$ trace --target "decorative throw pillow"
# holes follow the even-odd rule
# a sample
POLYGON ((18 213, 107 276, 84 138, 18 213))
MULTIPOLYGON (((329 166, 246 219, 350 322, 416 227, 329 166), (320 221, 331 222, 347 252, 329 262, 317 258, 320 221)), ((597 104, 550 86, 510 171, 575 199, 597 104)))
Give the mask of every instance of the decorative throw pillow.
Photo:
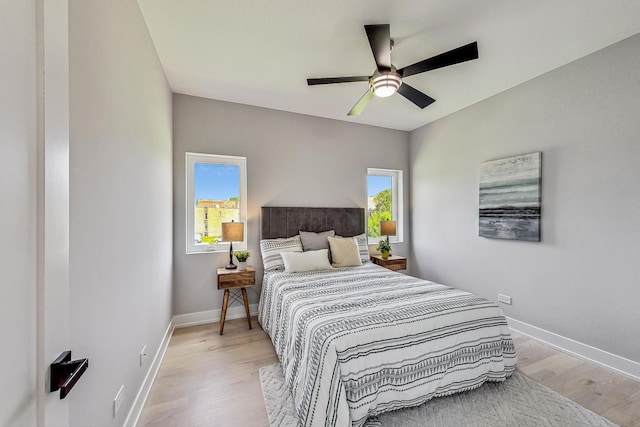
POLYGON ((297 235, 290 238, 282 239, 264 239, 260 241, 260 248, 263 262, 264 270, 284 269, 284 263, 280 253, 285 252, 303 252, 300 236, 297 235))
MULTIPOLYGON (((356 239, 358 248, 359 256, 362 263, 370 262, 370 256, 366 233, 365 235, 364 233, 359 235, 352 237, 356 239)), ((345 237, 339 236, 334 236, 341 239, 345 237)))
POLYGON ((358 266, 363 265, 359 254, 357 240, 355 237, 346 238, 338 237, 328 237, 333 263, 332 262, 333 267, 339 267, 358 266))
POLYGON ((355 237, 357 240, 358 247, 359 253, 362 263, 369 262, 370 262, 370 256, 366 233, 365 235, 364 233, 356 236, 355 237))
POLYGON ((328 259, 328 248, 315 251, 306 251, 301 253, 289 252, 282 252, 281 254, 284 264, 286 272, 303 272, 321 270, 327 270, 332 269, 328 259))
POLYGON ((328 237, 331 236, 335 236, 335 230, 328 230, 320 233, 301 231, 299 233, 304 251, 327 249, 329 263, 331 260, 331 255, 329 251, 330 247, 329 248, 328 237))

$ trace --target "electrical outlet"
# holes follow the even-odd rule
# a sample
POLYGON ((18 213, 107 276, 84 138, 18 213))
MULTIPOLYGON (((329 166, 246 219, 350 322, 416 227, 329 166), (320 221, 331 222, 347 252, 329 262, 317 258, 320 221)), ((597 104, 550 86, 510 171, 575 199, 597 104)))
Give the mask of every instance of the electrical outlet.
POLYGON ((510 305, 512 304, 512 300, 510 296, 502 294, 498 294, 498 301, 502 303, 510 305))
POLYGON ((122 385, 114 398, 113 403, 113 416, 115 417, 119 410, 121 406, 123 398, 123 391, 124 385, 122 385))
POLYGON ((140 364, 141 368, 143 366, 147 356, 147 346, 145 345, 141 351, 140 354, 140 364))

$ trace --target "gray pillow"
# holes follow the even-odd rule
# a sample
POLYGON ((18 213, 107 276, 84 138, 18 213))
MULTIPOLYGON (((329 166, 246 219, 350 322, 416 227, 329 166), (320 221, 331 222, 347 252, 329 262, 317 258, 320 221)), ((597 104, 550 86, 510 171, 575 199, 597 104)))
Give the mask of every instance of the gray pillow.
POLYGON ((328 237, 331 236, 331 237, 335 236, 335 230, 328 230, 320 233, 301 231, 299 233, 302 245, 304 251, 317 250, 325 249, 330 250, 329 246, 328 237))

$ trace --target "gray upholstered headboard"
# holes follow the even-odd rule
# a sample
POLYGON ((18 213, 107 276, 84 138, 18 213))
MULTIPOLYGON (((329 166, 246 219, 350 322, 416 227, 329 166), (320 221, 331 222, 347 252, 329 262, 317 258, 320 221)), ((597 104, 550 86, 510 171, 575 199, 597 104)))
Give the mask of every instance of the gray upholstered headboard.
POLYGON ((317 208, 295 207, 261 207, 261 239, 283 238, 295 236, 301 231, 319 232, 334 229, 337 235, 349 237, 365 233, 365 208, 317 208))

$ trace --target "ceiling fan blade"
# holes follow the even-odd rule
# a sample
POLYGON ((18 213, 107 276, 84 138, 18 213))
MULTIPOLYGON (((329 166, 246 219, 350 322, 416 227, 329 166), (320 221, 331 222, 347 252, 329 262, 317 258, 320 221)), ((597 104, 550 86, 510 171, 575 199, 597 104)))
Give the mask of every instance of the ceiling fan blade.
POLYGON ((311 78, 307 79, 308 85, 320 85, 324 84, 345 83, 350 82, 369 81, 370 77, 366 76, 353 76, 351 77, 339 77, 317 78, 311 78))
POLYGON ((435 100, 422 92, 410 86, 403 82, 397 92, 416 105, 422 109, 423 109, 435 101, 435 100))
POLYGON ((349 116, 354 115, 358 115, 362 113, 362 112, 374 96, 373 92, 372 90, 368 90, 360 99, 348 113, 349 116))
POLYGON ((432 57, 398 70, 398 72, 403 78, 420 73, 479 58, 478 57, 478 52, 477 41, 469 44, 459 47, 449 51, 432 57))
POLYGON ((365 29, 376 64, 379 71, 387 71, 391 69, 391 49, 390 26, 389 24, 383 24, 379 25, 364 25, 365 29))

